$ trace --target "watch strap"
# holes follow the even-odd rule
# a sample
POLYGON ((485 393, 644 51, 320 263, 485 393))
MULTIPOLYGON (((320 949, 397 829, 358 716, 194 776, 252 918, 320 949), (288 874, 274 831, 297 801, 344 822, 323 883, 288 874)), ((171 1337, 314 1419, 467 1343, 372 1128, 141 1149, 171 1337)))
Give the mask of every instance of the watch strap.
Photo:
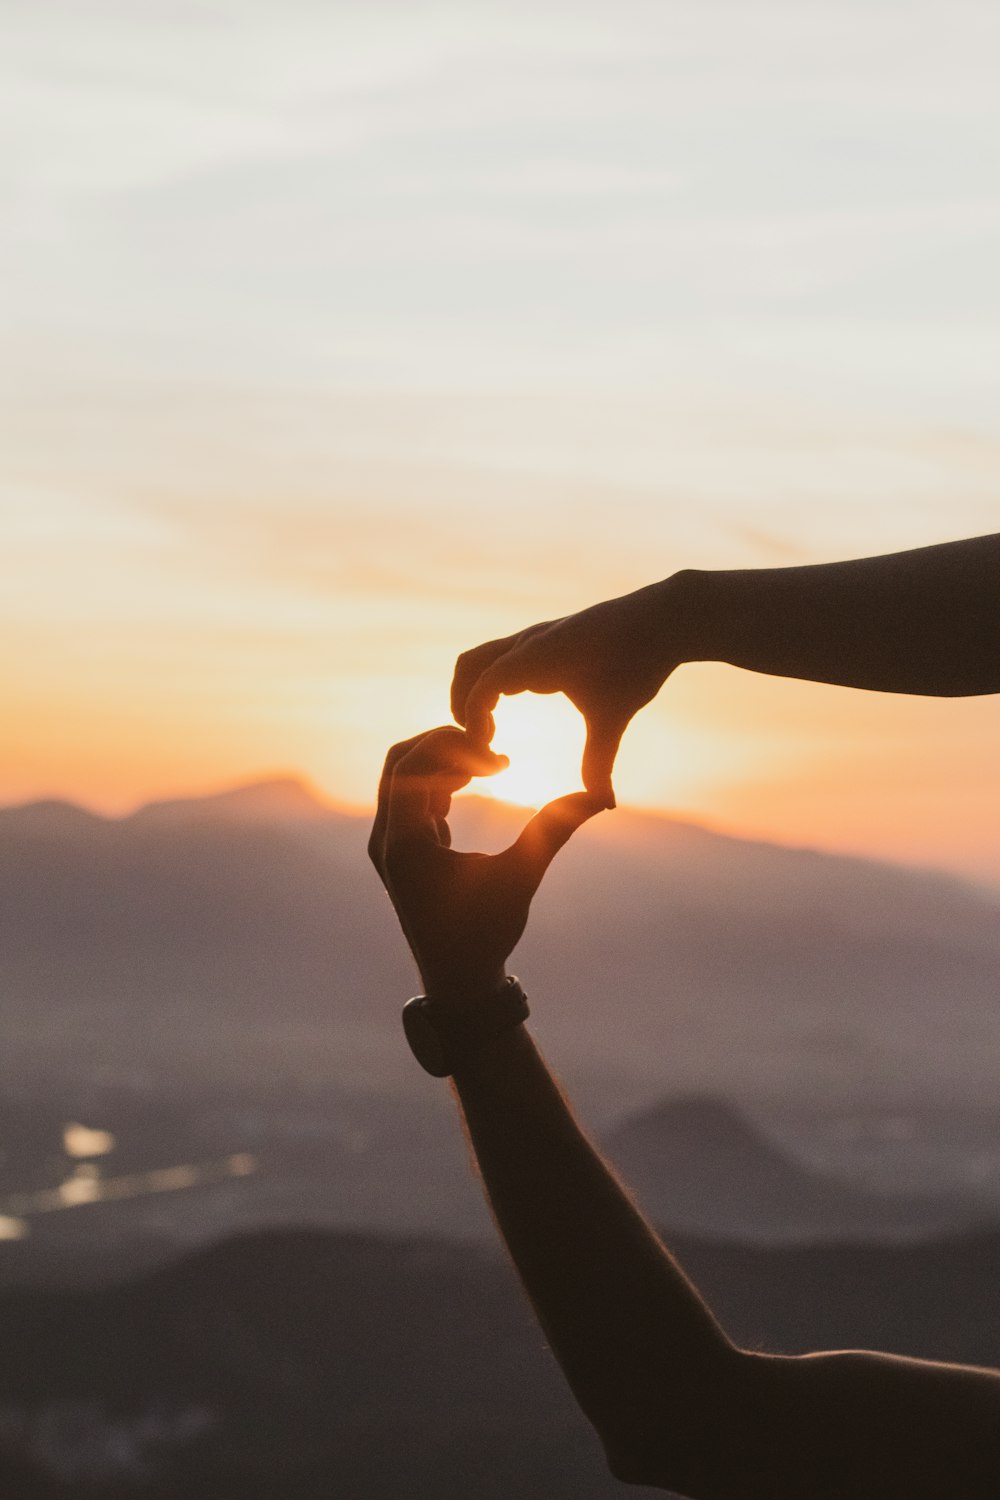
POLYGON ((450 1076, 496 1038, 524 1022, 530 1013, 526 994, 515 976, 507 976, 500 986, 481 996, 471 995, 458 1004, 451 1000, 447 1005, 431 996, 419 995, 407 1001, 402 1014, 404 1033, 416 1059, 427 1072, 436 1077, 450 1076))

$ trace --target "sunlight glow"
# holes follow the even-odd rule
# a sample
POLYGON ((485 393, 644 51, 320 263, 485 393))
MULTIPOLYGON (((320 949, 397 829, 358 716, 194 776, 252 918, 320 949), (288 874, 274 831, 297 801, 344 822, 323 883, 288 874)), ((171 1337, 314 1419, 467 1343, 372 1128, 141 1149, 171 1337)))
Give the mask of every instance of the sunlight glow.
POLYGON ((537 808, 553 798, 582 789, 581 762, 585 739, 585 721, 563 695, 540 696, 526 693, 515 697, 501 699, 495 712, 496 732, 492 748, 510 757, 511 765, 504 771, 473 786, 476 792, 520 805, 537 808))

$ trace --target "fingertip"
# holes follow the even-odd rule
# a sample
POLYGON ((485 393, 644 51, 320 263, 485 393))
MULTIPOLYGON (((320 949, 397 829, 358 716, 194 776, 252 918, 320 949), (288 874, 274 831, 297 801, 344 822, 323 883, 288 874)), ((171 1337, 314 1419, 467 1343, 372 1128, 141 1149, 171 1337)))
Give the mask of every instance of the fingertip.
POLYGON ((536 816, 537 826, 563 831, 568 835, 598 813, 605 807, 604 801, 585 791, 568 794, 555 799, 544 806, 536 816))
POLYGON ((614 810, 617 805, 616 797, 611 781, 603 778, 589 781, 584 780, 588 795, 596 804, 596 810, 614 810))
POLYGON ((492 713, 486 710, 481 710, 467 715, 465 729, 470 738, 476 746, 488 751, 495 734, 495 721, 492 713))
POLYGON ((509 852, 519 861, 531 880, 532 886, 536 889, 553 858, 588 820, 602 810, 603 804, 590 793, 585 791, 568 794, 549 802, 535 814, 509 852))
POLYGON ((613 792, 609 803, 607 794, 601 794, 583 793, 581 800, 581 823, 598 814, 615 806, 613 792))
POLYGON ((477 743, 485 747, 491 745, 495 732, 495 723, 492 711, 498 700, 500 694, 491 687, 484 674, 467 697, 463 706, 463 716, 460 720, 471 738, 477 743))
POLYGON ((469 743, 467 765, 472 774, 478 776, 493 776, 508 768, 510 763, 508 756, 493 751, 489 746, 473 741, 471 735, 467 735, 469 743))

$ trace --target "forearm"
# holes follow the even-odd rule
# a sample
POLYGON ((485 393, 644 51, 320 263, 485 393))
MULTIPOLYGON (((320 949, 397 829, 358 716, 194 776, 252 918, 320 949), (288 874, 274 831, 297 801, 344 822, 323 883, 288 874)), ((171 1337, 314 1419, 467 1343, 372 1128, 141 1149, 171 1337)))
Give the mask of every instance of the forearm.
MULTIPOLYGON (((743 1472, 766 1476, 766 1485, 748 1494, 766 1493, 770 1500, 843 1500, 938 1500, 945 1495, 961 1495, 964 1500, 994 1500, 1000 1492, 1000 1379, 996 1371, 911 1359, 867 1351, 850 1350, 791 1357, 748 1354, 742 1401, 732 1440, 744 1457, 743 1472)), ((736 1471, 732 1499, 744 1496, 736 1471)))
POLYGON ((736 1354, 701 1300, 582 1131, 523 1026, 507 1034, 455 1078, 456 1090, 480 1171, 497 1223, 552 1347, 581 1406, 603 1440, 612 1467, 621 1477, 642 1479, 644 1450, 655 1440, 658 1474, 666 1466, 671 1484, 689 1494, 709 1494, 703 1476, 715 1443, 736 1354))
POLYGON ((993 1495, 1000 1480, 1000 1380, 995 1373, 856 1352, 789 1358, 746 1354, 728 1341, 703 1302, 582 1131, 524 1028, 509 1032, 455 1078, 456 1091, 493 1213, 547 1337, 580 1405, 593 1424, 619 1478, 707 1500, 796 1500, 807 1494, 819 1500, 927 1500, 949 1490, 980 1500, 993 1495))
POLYGON ((757 672, 890 692, 946 697, 1000 692, 1000 534, 877 557, 822 565, 773 569, 685 573, 661 586, 659 635, 668 642, 672 635, 680 641, 684 660, 717 660, 757 672))

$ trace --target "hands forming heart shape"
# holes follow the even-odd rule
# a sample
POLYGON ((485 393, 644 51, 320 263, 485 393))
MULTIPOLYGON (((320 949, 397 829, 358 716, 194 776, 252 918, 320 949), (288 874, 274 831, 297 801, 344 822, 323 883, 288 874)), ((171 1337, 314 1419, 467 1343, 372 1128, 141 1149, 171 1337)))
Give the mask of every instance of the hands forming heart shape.
POLYGON ((508 761, 452 725, 416 736, 390 749, 379 785, 377 814, 369 842, 369 854, 389 894, 418 965, 426 993, 444 997, 484 992, 503 980, 505 961, 524 932, 531 901, 550 863, 572 834, 604 805, 601 799, 582 791, 555 799, 533 816, 512 846, 496 855, 452 850, 448 818, 452 795, 478 776, 490 776, 505 768, 508 761))
POLYGON ((574 615, 532 626, 516 635, 491 641, 459 657, 452 682, 452 710, 461 730, 449 725, 394 746, 385 762, 369 852, 394 905, 429 994, 460 996, 486 990, 503 978, 505 961, 525 929, 530 903, 551 860, 576 829, 597 812, 615 805, 611 774, 621 738, 634 713, 653 698, 680 655, 653 645, 663 636, 677 585, 667 584, 599 604, 574 615), (583 716, 587 732, 582 767, 584 791, 557 798, 535 814, 513 845, 498 855, 453 851, 447 820, 452 795, 476 776, 494 775, 508 763, 490 748, 494 730, 493 711, 501 695, 563 693, 583 716))
POLYGON ((619 743, 630 720, 682 661, 723 661, 755 671, 881 691, 951 696, 1000 692, 997 585, 1000 574, 1000 535, 841 564, 703 574, 695 571, 476 648, 459 658, 451 690, 455 726, 436 729, 393 747, 385 763, 369 851, 396 909, 427 991, 404 1008, 404 1029, 419 1062, 436 1077, 451 1074, 496 1219, 557 1356, 602 1440, 613 1474, 628 1482, 688 1493, 746 1494, 749 1450, 754 1492, 787 1497, 830 1492, 830 1454, 835 1454, 840 1494, 882 1494, 997 1494, 999 1372, 853 1351, 791 1358, 741 1350, 730 1341, 580 1130, 522 1023, 526 1015, 523 990, 503 983, 506 960, 524 931, 532 898, 553 856, 593 813, 614 805, 611 776, 619 743), (508 763, 491 749, 497 700, 525 692, 565 694, 587 721, 582 791, 558 798, 532 817, 512 846, 495 855, 452 850, 448 821, 452 795, 476 776, 493 776, 508 763))

